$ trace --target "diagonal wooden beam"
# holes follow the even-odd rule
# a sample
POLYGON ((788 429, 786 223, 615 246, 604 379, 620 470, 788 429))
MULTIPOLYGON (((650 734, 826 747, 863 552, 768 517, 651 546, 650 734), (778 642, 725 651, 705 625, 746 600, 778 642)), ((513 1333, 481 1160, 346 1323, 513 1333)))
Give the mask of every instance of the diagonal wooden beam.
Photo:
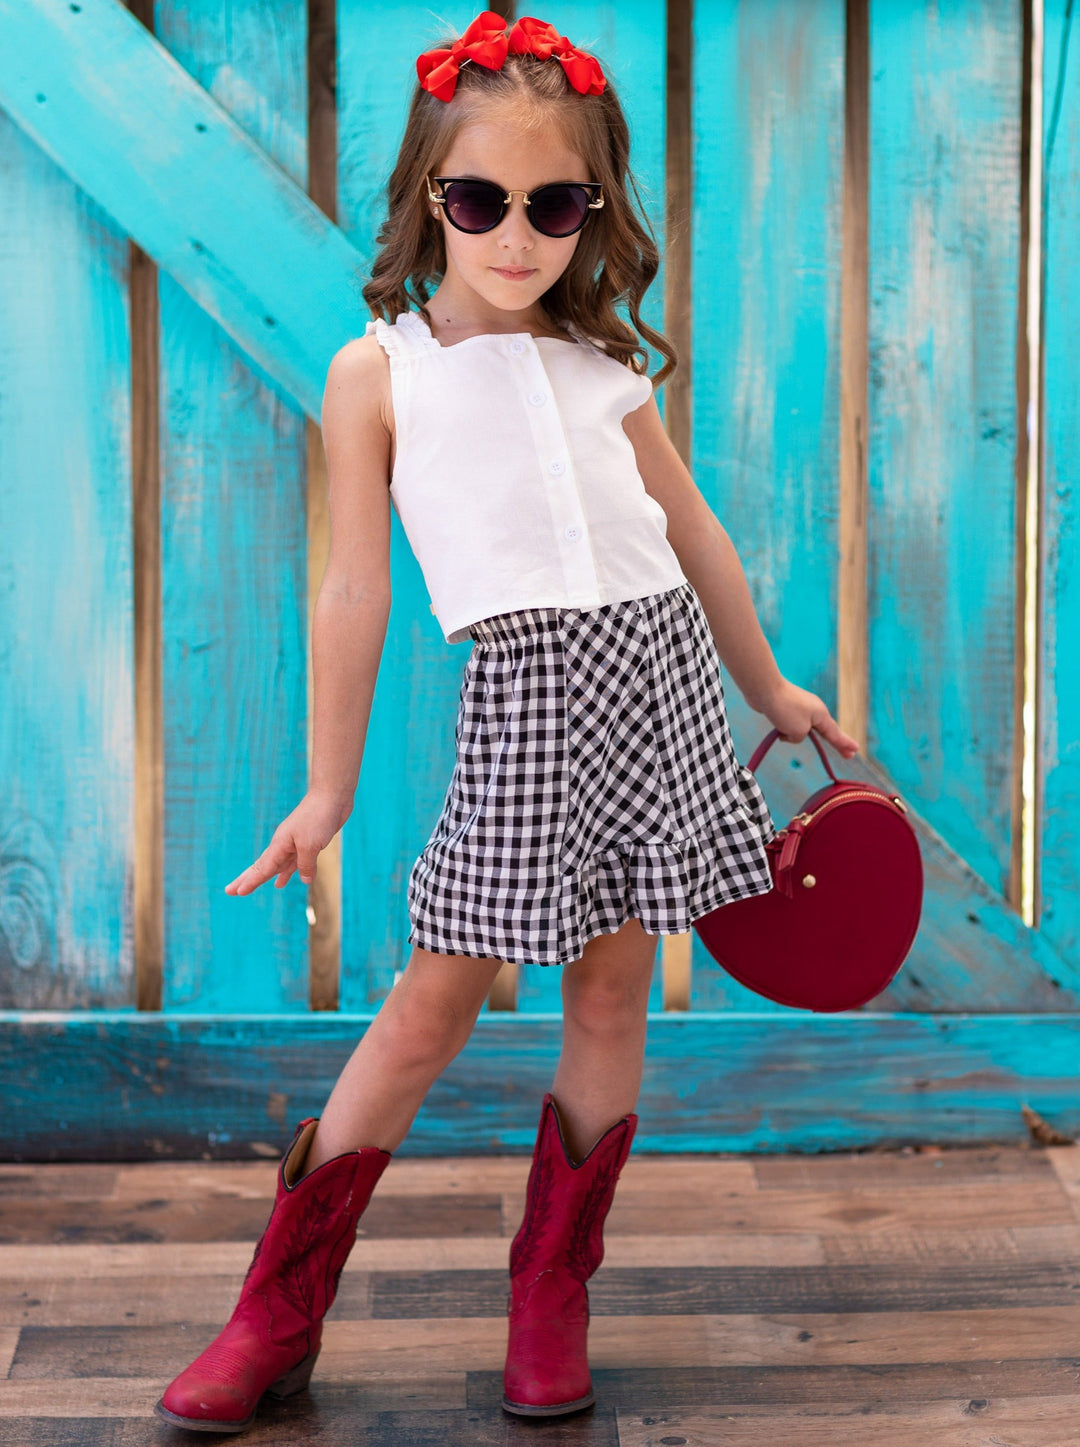
POLYGON ((0 104, 26 133, 224 328, 264 377, 290 393, 309 416, 318 419, 327 366, 336 349, 361 332, 370 315, 359 292, 364 259, 340 231, 118 0, 0 0, 0 104))

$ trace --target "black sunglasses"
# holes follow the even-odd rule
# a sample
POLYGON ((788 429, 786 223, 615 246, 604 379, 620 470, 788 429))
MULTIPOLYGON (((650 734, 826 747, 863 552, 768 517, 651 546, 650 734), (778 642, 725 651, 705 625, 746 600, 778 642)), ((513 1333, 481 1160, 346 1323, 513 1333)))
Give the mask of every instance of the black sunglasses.
MULTIPOLYGON (((602 183, 563 183, 546 184, 531 192, 516 192, 523 196, 530 224, 543 235, 560 238, 573 234, 585 224, 589 210, 603 207, 602 183)), ((436 195, 428 185, 429 200, 443 205, 447 220, 458 230, 468 234, 478 234, 492 230, 500 224, 514 192, 505 192, 492 182, 470 178, 435 177, 434 181, 442 188, 443 195, 436 195)))

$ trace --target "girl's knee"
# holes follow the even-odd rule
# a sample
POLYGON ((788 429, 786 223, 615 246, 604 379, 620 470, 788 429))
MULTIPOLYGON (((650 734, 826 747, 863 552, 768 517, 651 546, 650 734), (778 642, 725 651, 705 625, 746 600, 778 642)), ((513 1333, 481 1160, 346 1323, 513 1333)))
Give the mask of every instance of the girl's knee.
POLYGON ((455 976, 453 968, 459 961, 443 958, 445 973, 431 974, 408 966, 383 1007, 389 1007, 386 1025, 393 1038, 395 1055, 418 1065, 447 1062, 461 1050, 469 1038, 483 997, 478 1000, 465 979, 455 976))
POLYGON ((574 972, 570 966, 563 983, 564 1018, 580 1029, 591 1033, 608 1035, 623 1034, 639 1026, 647 1011, 648 985, 619 970, 599 972, 574 972))

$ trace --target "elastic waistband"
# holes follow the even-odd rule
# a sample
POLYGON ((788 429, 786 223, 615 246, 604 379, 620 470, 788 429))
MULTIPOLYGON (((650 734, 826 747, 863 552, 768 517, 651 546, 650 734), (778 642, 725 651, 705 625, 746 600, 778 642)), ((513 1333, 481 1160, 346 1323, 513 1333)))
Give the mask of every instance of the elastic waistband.
POLYGON ((591 617, 600 618, 613 613, 630 610, 651 617, 668 607, 687 604, 693 595, 692 584, 686 582, 671 589, 634 599, 606 604, 594 609, 575 608, 557 605, 524 609, 491 616, 469 625, 469 634, 474 641, 484 645, 525 641, 546 633, 555 632, 591 617))

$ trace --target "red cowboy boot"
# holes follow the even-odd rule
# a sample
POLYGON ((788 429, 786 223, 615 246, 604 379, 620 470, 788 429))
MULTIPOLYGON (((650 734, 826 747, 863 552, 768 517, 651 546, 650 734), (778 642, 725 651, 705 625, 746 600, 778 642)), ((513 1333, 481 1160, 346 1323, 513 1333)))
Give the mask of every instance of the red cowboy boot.
POLYGON ((577 1166, 569 1161, 555 1100, 550 1092, 545 1095, 528 1183, 525 1215, 510 1248, 511 1289, 508 1298, 509 1341, 505 1367, 503 1408, 518 1415, 558 1415, 583 1409, 595 1401, 587 1357, 588 1297, 586 1282, 600 1265, 604 1254, 602 1227, 612 1202, 618 1177, 629 1153, 638 1118, 633 1112, 611 1125, 577 1166))
POLYGON ((319 1120, 311 1117, 302 1120, 279 1167, 275 1205, 247 1272, 238 1302, 224 1330, 167 1388, 153 1410, 167 1422, 198 1431, 235 1432, 250 1426, 264 1391, 279 1399, 306 1388, 321 1346, 322 1319, 334 1299, 343 1267, 355 1240, 358 1221, 391 1154, 377 1147, 366 1147, 333 1158, 297 1180, 319 1120))

